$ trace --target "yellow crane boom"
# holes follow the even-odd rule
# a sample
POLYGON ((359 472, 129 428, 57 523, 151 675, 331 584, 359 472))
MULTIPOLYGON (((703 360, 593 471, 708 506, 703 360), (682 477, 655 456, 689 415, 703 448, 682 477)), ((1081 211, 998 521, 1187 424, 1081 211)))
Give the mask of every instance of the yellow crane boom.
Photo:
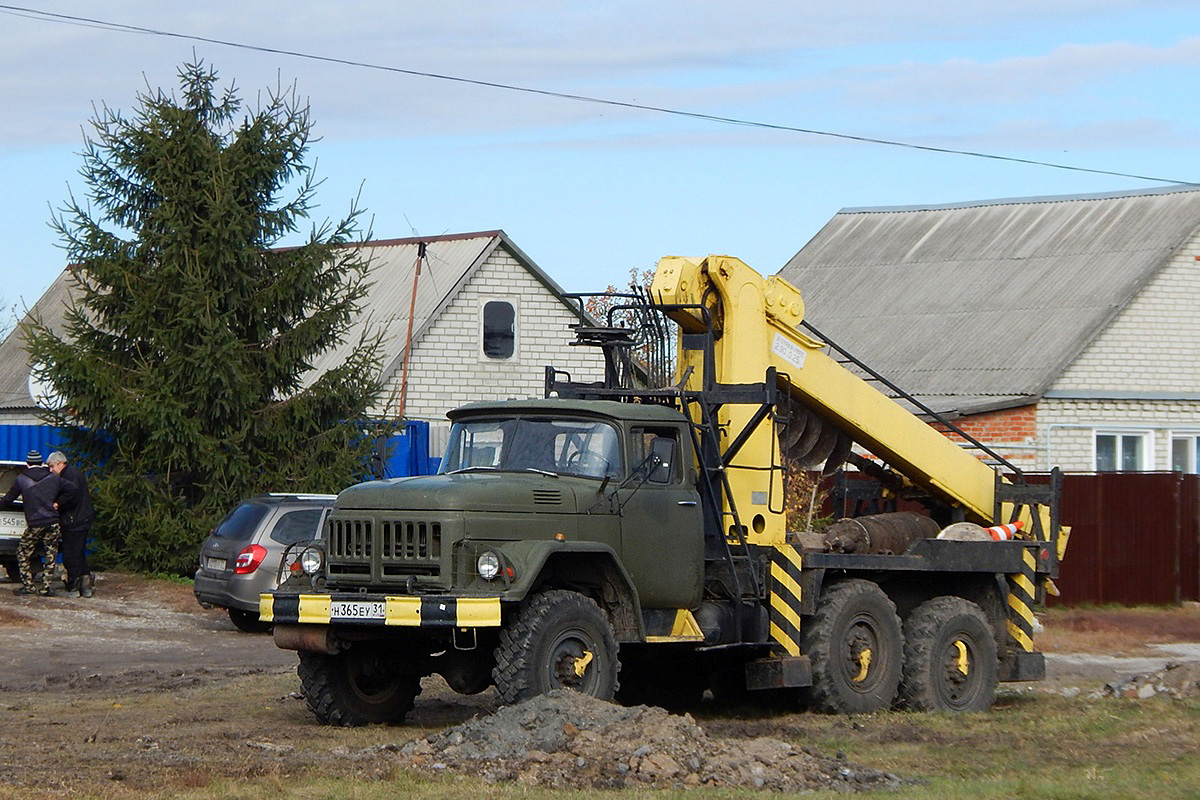
MULTIPOLYGON (((765 278, 739 259, 719 254, 702 259, 671 257, 660 259, 651 290, 655 302, 692 307, 670 314, 685 332, 702 330, 707 315, 720 332, 715 348, 714 379, 724 384, 761 382, 767 366, 777 370, 782 388, 794 402, 878 458, 910 482, 962 509, 966 519, 989 527, 1011 513, 1011 505, 996 512, 996 471, 826 354, 826 344, 808 336, 797 328, 804 317, 804 300, 797 289, 779 276, 765 278)), ((727 476, 750 543, 769 545, 786 541, 786 517, 782 507, 782 477, 778 469, 763 470, 761 466, 778 464, 782 448, 775 425, 761 423, 728 465, 727 476)), ((698 353, 681 347, 677 357, 677 379, 688 375, 688 389, 700 386, 705 368, 698 353)), ((723 430, 739 430, 748 422, 753 411, 731 404, 721 409, 723 430)), ((1052 536, 1047 515, 1041 527, 1047 537, 1052 536)), ((1029 508, 1022 510, 1029 531, 1029 508)))

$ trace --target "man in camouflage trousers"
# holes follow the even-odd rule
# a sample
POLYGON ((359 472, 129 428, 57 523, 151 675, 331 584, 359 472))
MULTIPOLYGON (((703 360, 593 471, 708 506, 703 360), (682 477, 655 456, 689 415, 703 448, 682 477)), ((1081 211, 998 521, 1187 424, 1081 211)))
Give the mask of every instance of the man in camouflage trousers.
POLYGON ((13 508, 17 495, 21 497, 26 526, 18 547, 18 563, 22 586, 15 590, 15 594, 53 596, 50 586, 59 545, 60 525, 58 506, 60 501, 67 505, 75 498, 76 485, 63 479, 43 465, 40 452, 32 449, 27 456, 27 469, 17 477, 9 491, 0 500, 0 509, 13 508), (41 561, 41 588, 36 588, 34 584, 34 560, 41 561), (42 557, 38 557, 39 549, 44 550, 42 557))

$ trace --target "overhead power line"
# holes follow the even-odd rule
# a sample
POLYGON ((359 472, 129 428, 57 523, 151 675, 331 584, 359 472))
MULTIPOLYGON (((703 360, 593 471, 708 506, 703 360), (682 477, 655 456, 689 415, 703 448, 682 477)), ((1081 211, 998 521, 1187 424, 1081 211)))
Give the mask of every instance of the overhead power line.
POLYGON ((788 132, 937 153, 972 157, 1079 172, 1129 178, 1153 182, 1182 185, 1197 185, 1189 181, 1077 166, 977 151, 932 146, 865 136, 722 116, 535 88, 390 66, 355 60, 237 42, 192 34, 182 33, 10 5, 0 4, 0 11, 61 23, 95 27, 111 31, 168 37, 246 50, 424 78, 446 81, 567 100, 617 107, 725 124, 788 132))

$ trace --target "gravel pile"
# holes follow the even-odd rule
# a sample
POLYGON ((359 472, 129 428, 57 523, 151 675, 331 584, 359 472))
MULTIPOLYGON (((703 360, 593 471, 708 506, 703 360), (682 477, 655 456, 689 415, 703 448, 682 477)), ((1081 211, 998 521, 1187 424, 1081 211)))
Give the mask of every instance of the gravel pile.
POLYGON ((1102 693, 1107 696, 1142 699, 1160 695, 1181 699, 1200 696, 1200 662, 1168 664, 1165 668, 1149 674, 1137 675, 1121 680, 1107 683, 1102 693))
POLYGON ((622 707, 567 690, 558 690, 404 745, 398 753, 403 763, 414 768, 479 775, 490 782, 516 782, 552 788, 627 788, 741 787, 793 792, 829 788, 849 792, 896 788, 903 782, 898 777, 769 738, 742 740, 710 738, 689 715, 679 716, 648 706, 622 707))

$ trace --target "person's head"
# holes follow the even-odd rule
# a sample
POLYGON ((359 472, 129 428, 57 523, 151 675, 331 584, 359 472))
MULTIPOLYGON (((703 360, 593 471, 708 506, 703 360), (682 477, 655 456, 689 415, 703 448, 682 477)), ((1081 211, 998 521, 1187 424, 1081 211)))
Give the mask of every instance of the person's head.
POLYGON ((26 464, 31 467, 36 466, 42 466, 42 457, 40 451, 35 449, 29 451, 27 454, 26 464))
POLYGON ((54 451, 46 459, 46 466, 55 474, 59 474, 67 464, 67 458, 61 451, 54 451))

